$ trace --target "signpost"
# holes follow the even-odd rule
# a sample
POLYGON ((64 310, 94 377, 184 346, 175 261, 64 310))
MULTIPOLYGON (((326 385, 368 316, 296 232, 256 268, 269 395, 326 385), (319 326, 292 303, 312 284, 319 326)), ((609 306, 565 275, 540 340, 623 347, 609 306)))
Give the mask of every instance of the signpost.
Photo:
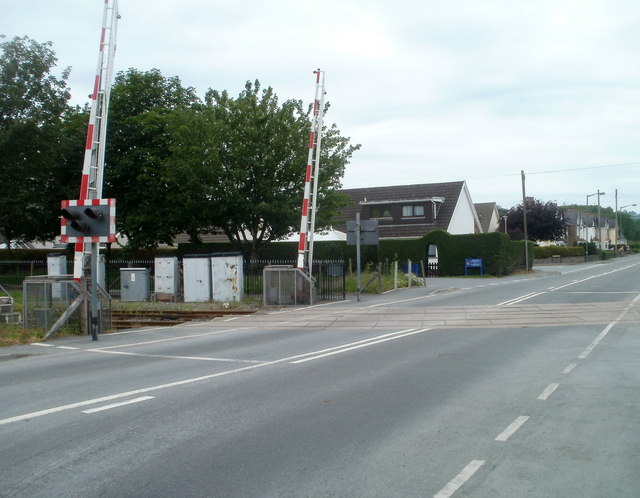
POLYGON ((347 231, 347 245, 352 246, 356 245, 357 285, 357 301, 360 301, 361 285, 361 256, 360 245, 378 245, 379 241, 378 232, 378 220, 360 220, 360 213, 356 213, 356 221, 347 221, 346 225, 347 231))

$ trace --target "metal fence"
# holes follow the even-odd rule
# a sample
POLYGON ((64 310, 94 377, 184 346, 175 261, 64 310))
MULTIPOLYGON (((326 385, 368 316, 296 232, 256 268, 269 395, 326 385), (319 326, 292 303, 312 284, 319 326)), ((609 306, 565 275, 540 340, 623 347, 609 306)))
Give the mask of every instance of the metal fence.
MULTIPOLYGON (((346 285, 345 281, 346 265, 344 261, 338 260, 319 260, 313 263, 313 275, 316 287, 316 300, 322 301, 335 300, 344 300, 346 293, 346 285)), ((18 292, 22 291, 23 281, 28 277, 47 274, 47 260, 34 260, 32 261, 0 261, 0 285, 4 286, 8 291, 18 292)), ((150 270, 150 290, 154 293, 154 260, 110 260, 106 259, 105 266, 104 287, 113 298, 120 298, 121 279, 121 268, 146 268, 150 270)), ((269 265, 296 265, 295 260, 268 260, 249 260, 244 262, 244 293, 246 297, 259 299, 263 298, 263 269, 269 265)), ((73 274, 73 261, 67 261, 67 274, 73 274)))
MULTIPOLYGON (((25 328, 38 328, 46 331, 45 338, 50 334, 54 334, 61 330, 73 333, 78 333, 83 329, 81 324, 83 315, 80 285, 69 276, 50 276, 43 275, 26 277, 23 283, 23 322, 25 328)), ((101 330, 109 330, 111 326, 111 299, 109 295, 99 291, 98 299, 100 326, 101 330)), ((84 314, 85 318, 88 319, 88 314, 84 314)))
MULTIPOLYGON (((318 260, 313 263, 312 274, 315 280, 315 301, 327 301, 344 300, 346 297, 346 265, 344 261, 338 260, 318 260)), ((264 268, 268 266, 295 266, 297 261, 291 260, 251 260, 245 262, 244 266, 245 290, 245 295, 250 297, 263 298, 263 280, 264 268)))

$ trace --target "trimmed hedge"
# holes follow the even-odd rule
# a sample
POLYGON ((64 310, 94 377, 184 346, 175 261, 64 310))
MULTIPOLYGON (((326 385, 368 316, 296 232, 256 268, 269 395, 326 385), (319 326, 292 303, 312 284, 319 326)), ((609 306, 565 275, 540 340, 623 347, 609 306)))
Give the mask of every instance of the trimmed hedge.
POLYGON ((534 247, 534 258, 539 259, 550 258, 555 255, 559 255, 562 257, 584 257, 585 253, 585 248, 582 246, 574 246, 570 247, 564 246, 546 246, 544 247, 534 247))
MULTIPOLYGON (((501 232, 480 234, 452 235, 442 230, 437 230, 417 239, 403 239, 381 240, 378 246, 361 246, 361 263, 363 268, 368 264, 373 264, 397 261, 403 263, 409 260, 416 263, 427 260, 427 251, 429 244, 436 244, 438 248, 438 272, 440 276, 449 276, 464 275, 464 258, 483 258, 484 274, 502 276, 524 268, 524 247, 522 241, 511 241, 507 235, 501 232)), ((187 243, 171 249, 158 249, 154 251, 139 250, 133 253, 118 249, 107 250, 108 259, 136 259, 143 260, 152 259, 156 255, 165 255, 206 254, 224 252, 236 252, 237 248, 232 243, 209 243, 196 245, 187 243)), ((349 260, 354 267, 356 259, 356 246, 347 246, 344 241, 317 241, 314 245, 314 259, 349 260)), ((297 242, 280 242, 267 244, 262 254, 262 258, 272 260, 295 260, 297 256, 297 242)), ((65 252, 58 250, 0 250, 0 260, 46 260, 46 254, 65 252)), ((529 243, 529 267, 531 267, 534 255, 533 243, 529 243)), ((69 246, 66 252, 68 258, 73 259, 73 246, 69 246)))
MULTIPOLYGON (((428 234, 423 238, 426 243, 435 243, 438 247, 439 258, 438 265, 438 273, 442 276, 449 276, 464 275, 465 267, 464 263, 466 258, 482 258, 485 274, 500 276, 510 274, 525 267, 524 262, 524 241, 511 241, 507 234, 496 232, 480 234, 451 235, 444 231, 435 231, 428 234)), ((529 268, 533 261, 533 243, 529 242, 529 268)))

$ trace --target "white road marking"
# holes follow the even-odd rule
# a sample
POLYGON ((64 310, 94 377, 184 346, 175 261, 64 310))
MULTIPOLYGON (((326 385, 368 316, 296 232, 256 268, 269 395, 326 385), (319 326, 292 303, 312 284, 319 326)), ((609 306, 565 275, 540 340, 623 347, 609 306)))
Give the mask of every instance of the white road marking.
POLYGON ((624 318, 629 311, 640 299, 640 294, 638 294, 620 314, 619 316, 606 327, 578 357, 580 359, 586 359, 587 357, 593 350, 606 336, 616 324, 624 318))
POLYGON ((386 337, 376 340, 371 339, 366 341, 359 341, 364 343, 359 344, 348 347, 340 347, 340 349, 320 354, 291 362, 293 364, 298 364, 346 352, 393 340, 406 337, 424 332, 430 330, 430 328, 426 328, 415 331, 417 330, 410 329, 404 333, 397 333, 390 337, 386 337))
POLYGON ((112 404, 86 410, 82 411, 82 413, 91 414, 111 409, 128 405, 148 400, 155 398, 152 396, 144 396, 137 398, 133 399, 122 402, 112 404))
POLYGON ((561 372, 564 374, 568 374, 572 372, 577 366, 577 364, 575 363, 573 363, 569 365, 561 372))
MULTIPOLYGON (((265 367, 281 363, 291 362, 293 360, 316 354, 321 352, 310 352, 283 358, 276 360, 237 368, 207 375, 172 382, 105 396, 33 412, 4 419, 0 419, 0 426, 69 410, 115 400, 152 392, 196 383, 211 380, 216 378, 265 367)), ((325 350, 323 351, 341 349, 350 345, 346 344, 325 350)), ((408 329, 408 330, 387 334, 389 336, 410 331, 415 329, 408 329)), ((366 342, 377 339, 372 338, 365 341, 358 342, 366 342)))
MULTIPOLYGON (((154 344, 165 342, 178 341, 178 340, 216 335, 230 332, 239 330, 237 329, 228 329, 226 330, 217 330, 198 334, 194 334, 182 336, 172 337, 168 338, 145 341, 135 343, 118 345, 114 346, 108 346, 97 348, 95 348, 91 351, 101 351, 105 350, 131 347, 143 345, 154 344)), ((161 330, 166 330, 166 328, 161 328, 161 330)))
POLYGON ((263 361, 253 360, 232 359, 226 358, 204 357, 190 356, 168 355, 137 353, 120 351, 95 349, 88 349, 87 352, 118 355, 141 357, 173 359, 185 360, 204 361, 230 362, 237 363, 250 363, 255 364, 264 363, 263 361))
POLYGON ((497 441, 503 442, 508 440, 510 436, 511 436, 525 423, 529 420, 530 416, 520 416, 501 433, 494 439, 497 441))
POLYGON ((540 400, 547 400, 554 391, 559 387, 559 383, 552 383, 539 395, 537 399, 540 400))
POLYGON ((437 294, 429 294, 427 295, 426 295, 414 298, 410 298, 402 300, 392 301, 381 303, 376 304, 367 306, 366 308, 374 308, 384 306, 409 302, 426 299, 432 297, 433 297, 437 294))
POLYGON ((126 398, 140 394, 144 394, 155 391, 191 384, 258 368, 289 360, 286 358, 284 359, 262 364, 252 365, 198 377, 148 387, 87 400, 30 413, 16 416, 4 419, 0 419, 0 425, 4 425, 15 422, 26 420, 86 406, 119 399, 126 398))
POLYGON ((48 347, 53 347, 53 345, 51 344, 40 343, 36 342, 31 344, 35 346, 48 347))
POLYGON ((586 359, 587 357, 593 350, 604 338, 611 330, 617 322, 617 319, 608 325, 585 349, 578 357, 580 359, 586 359))
POLYGON ((560 286, 554 288, 553 291, 559 290, 579 283, 585 282, 592 279, 601 277, 609 275, 617 272, 626 270, 632 267, 638 265, 636 264, 630 265, 597 275, 593 275, 580 280, 576 280, 570 283, 560 286))
POLYGON ((449 498, 461 487, 485 464, 485 460, 473 460, 455 477, 440 491, 433 498, 449 498))
POLYGON ((57 349, 70 350, 78 350, 81 348, 76 347, 62 346, 57 346, 57 349))
POLYGON ((543 294, 547 292, 545 291, 541 291, 543 292, 538 292, 536 293, 534 292, 505 301, 501 303, 498 303, 497 306, 508 306, 519 303, 532 298, 543 294))

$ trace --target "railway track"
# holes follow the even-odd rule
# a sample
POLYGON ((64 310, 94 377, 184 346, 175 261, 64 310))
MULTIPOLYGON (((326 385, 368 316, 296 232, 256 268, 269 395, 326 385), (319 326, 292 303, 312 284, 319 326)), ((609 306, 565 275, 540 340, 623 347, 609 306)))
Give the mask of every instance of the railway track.
POLYGON ((246 315, 255 313, 255 310, 217 310, 213 311, 191 310, 162 310, 132 311, 112 310, 112 328, 117 329, 122 329, 149 326, 172 326, 195 320, 209 320, 220 317, 235 315, 246 315))

